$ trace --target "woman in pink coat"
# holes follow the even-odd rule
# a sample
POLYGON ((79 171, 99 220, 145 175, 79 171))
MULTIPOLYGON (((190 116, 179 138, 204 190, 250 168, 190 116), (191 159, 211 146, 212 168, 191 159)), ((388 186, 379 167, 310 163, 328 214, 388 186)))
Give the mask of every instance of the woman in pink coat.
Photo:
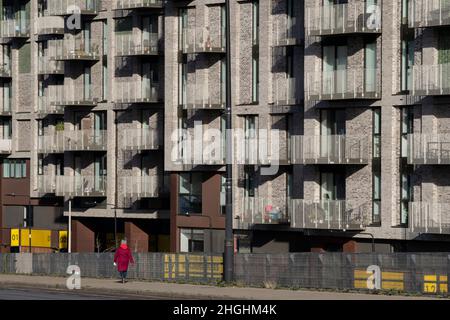
POLYGON ((117 268, 119 272, 121 277, 122 283, 125 283, 126 280, 129 263, 134 264, 134 260, 131 253, 131 250, 128 248, 126 240, 122 240, 121 243, 120 247, 116 250, 114 258, 114 265, 118 267, 117 268))

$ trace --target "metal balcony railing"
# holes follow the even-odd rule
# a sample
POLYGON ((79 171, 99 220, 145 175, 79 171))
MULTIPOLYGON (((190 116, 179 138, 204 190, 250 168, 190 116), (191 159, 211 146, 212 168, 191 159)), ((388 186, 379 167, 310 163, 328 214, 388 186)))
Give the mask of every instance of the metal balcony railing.
POLYGON ((289 225, 291 220, 291 199, 277 199, 271 200, 271 199, 252 197, 243 197, 241 210, 239 222, 241 222, 250 225, 264 224, 269 225, 289 225))
POLYGON ((67 61, 74 60, 86 60, 91 61, 100 59, 100 54, 98 45, 93 43, 89 40, 84 39, 82 36, 78 35, 74 36, 72 35, 66 34, 65 38, 60 40, 52 40, 51 45, 55 47, 49 49, 51 53, 52 51, 52 55, 49 55, 52 59, 57 60, 67 61))
POLYGON ((47 194, 55 194, 57 187, 56 189, 57 182, 56 175, 38 175, 37 178, 37 191, 39 195, 39 196, 43 196, 47 194))
POLYGON ((422 202, 411 202, 409 205, 410 228, 411 232, 425 233, 430 234, 450 234, 450 203, 422 202))
POLYGON ((102 8, 102 0, 47 0, 47 8, 43 15, 48 16, 62 16, 75 14, 96 15, 102 8))
POLYGON ((208 74, 190 74, 188 77, 187 83, 183 89, 182 102, 183 108, 192 110, 199 109, 204 109, 221 110, 225 108, 225 84, 219 79, 215 81, 210 80, 208 74))
POLYGON ((308 100, 329 100, 352 99, 381 99, 381 75, 379 69, 356 68, 354 69, 348 69, 331 71, 313 72, 306 73, 305 94, 308 100))
POLYGON ((275 91, 274 103, 277 105, 296 105, 300 103, 302 99, 303 93, 303 89, 300 84, 299 80, 295 78, 281 78, 277 79, 276 78, 274 91, 275 91))
POLYGON ((116 34, 116 56, 128 56, 151 55, 158 55, 159 51, 158 40, 158 33, 153 33, 145 34, 141 32, 138 34, 116 34))
POLYGON ((275 24, 275 31, 274 46, 292 46, 299 45, 302 41, 301 26, 298 21, 301 21, 297 18, 292 18, 287 16, 277 20, 275 24))
POLYGON ((121 178, 124 192, 124 196, 127 198, 155 198, 159 196, 159 175, 150 175, 148 176, 129 176, 121 178))
POLYGON ((450 165, 450 134, 412 134, 408 136, 408 163, 416 165, 450 165))
POLYGON ((114 9, 117 10, 128 10, 132 9, 151 8, 162 8, 163 6, 163 0, 115 0, 114 5, 114 9))
POLYGON ((38 74, 44 75, 57 74, 64 74, 64 62, 62 61, 52 60, 50 57, 46 56, 42 56, 38 58, 38 74))
POLYGON ((63 153, 65 149, 64 146, 64 131, 55 131, 55 133, 54 134, 50 134, 39 136, 38 137, 37 152, 40 153, 46 154, 59 153, 63 153))
POLYGON ((107 130, 101 130, 85 129, 83 130, 79 130, 67 131, 69 130, 64 131, 64 147, 65 151, 106 151, 107 147, 107 130))
POLYGON ((360 0, 353 1, 355 2, 340 4, 316 6, 306 8, 305 19, 307 36, 319 36, 345 34, 360 33, 379 33, 382 31, 381 8, 379 5, 370 5, 364 1, 360 0))
POLYGON ((439 64, 435 65, 419 65, 413 66, 413 76, 411 93, 416 96, 435 95, 446 95, 450 94, 450 64, 439 64))
POLYGON ((127 129, 124 131, 123 150, 156 150, 160 148, 159 130, 155 129, 147 128, 140 128, 136 129, 127 129))
POLYGON ((368 164, 370 159, 369 144, 369 137, 341 135, 326 135, 322 136, 291 136, 292 162, 296 164, 368 164))
POLYGON ((51 16, 44 16, 42 17, 38 17, 35 21, 35 26, 36 34, 39 35, 60 35, 64 34, 64 19, 63 17, 51 16))
POLYGON ((93 96, 92 91, 93 88, 92 85, 76 84, 64 84, 63 91, 62 95, 58 95, 54 96, 54 99, 61 99, 54 101, 55 105, 66 106, 93 106, 97 105, 97 104, 100 99, 93 96))
POLYGON ((11 154, 12 152, 12 140, 10 139, 0 139, 0 154, 11 154))
POLYGON ((184 28, 182 32, 181 47, 182 52, 187 54, 198 53, 224 53, 226 50, 226 40, 225 33, 223 33, 220 26, 214 26, 214 28, 208 27, 204 27, 203 30, 197 32, 196 28, 184 28))
POLYGON ((408 0, 408 19, 409 27, 415 28, 450 25, 450 2, 446 0, 408 0))
POLYGON ((296 199, 292 201, 292 211, 291 228, 306 229, 352 231, 364 230, 371 222, 371 205, 359 203, 347 200, 323 200, 311 201, 296 199))
POLYGON ((4 20, 0 21, 0 33, 1 37, 6 38, 28 38, 30 35, 30 21, 28 20, 23 20, 7 19, 9 20, 4 20))
POLYGON ((107 178, 106 176, 85 176, 82 175, 78 176, 56 176, 56 196, 75 197, 103 196, 106 196, 107 178))
POLYGON ((147 80, 132 80, 129 78, 124 79, 116 78, 115 83, 115 97, 114 102, 121 104, 148 103, 158 103, 162 101, 159 92, 159 83, 153 83, 147 80))

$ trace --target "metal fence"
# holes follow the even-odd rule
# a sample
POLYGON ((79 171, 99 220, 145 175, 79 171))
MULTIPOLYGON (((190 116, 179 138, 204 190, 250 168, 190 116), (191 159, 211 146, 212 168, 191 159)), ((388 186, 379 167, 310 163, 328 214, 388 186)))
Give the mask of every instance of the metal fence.
MULTIPOLYGON (((450 273, 450 253, 399 253, 385 254, 371 253, 357 254, 335 253, 293 253, 291 254, 235 254, 234 280, 237 284, 249 286, 286 288, 295 289, 308 288, 312 289, 359 290, 375 289, 408 293, 434 294, 447 295, 448 289, 448 277, 450 273), (378 286, 376 279, 375 275, 379 275, 378 286)), ((222 281, 223 271, 223 259, 221 255, 170 253, 135 253, 134 258, 136 263, 129 268, 129 278, 139 280, 200 283, 216 283, 222 281)), ((76 265, 80 267, 82 277, 95 278, 114 278, 119 276, 113 262, 113 253, 76 253, 32 254, 28 253, 16 254, 0 254, 0 273, 15 274, 29 274, 67 277, 67 266, 76 265)))

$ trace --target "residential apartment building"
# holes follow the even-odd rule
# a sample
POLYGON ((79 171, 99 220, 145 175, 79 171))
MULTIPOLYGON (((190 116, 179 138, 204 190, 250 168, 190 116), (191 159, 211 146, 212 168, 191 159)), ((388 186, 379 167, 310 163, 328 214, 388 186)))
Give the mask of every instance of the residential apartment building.
POLYGON ((116 238, 126 237, 136 251, 223 251, 225 221, 226 70, 231 69, 233 144, 233 221, 236 252, 371 251, 370 237, 374 237, 377 252, 443 250, 449 247, 448 201, 450 180, 446 168, 450 164, 447 102, 450 91, 447 80, 449 7, 448 1, 404 0, 387 1, 377 0, 231 0, 231 44, 227 46, 225 0, 164 1, 160 0, 3 0, 1 11, 1 110, 0 114, 1 204, 2 243, 7 243, 6 229, 22 227, 64 230, 71 215, 73 251, 104 251, 114 247, 116 238), (227 49, 231 50, 231 65, 227 65, 227 49))

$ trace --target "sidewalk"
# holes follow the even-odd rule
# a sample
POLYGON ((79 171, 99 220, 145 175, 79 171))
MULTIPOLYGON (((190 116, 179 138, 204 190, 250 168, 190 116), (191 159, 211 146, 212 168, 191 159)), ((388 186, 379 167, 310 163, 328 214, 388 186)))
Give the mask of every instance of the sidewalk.
MULTIPOLYGON (((116 279, 98 279, 82 278, 81 283, 82 291, 119 293, 128 294, 149 295, 163 298, 182 299, 227 299, 232 300, 236 299, 265 300, 400 300, 423 299, 433 299, 430 297, 419 297, 391 296, 351 293, 326 292, 308 291, 278 290, 257 288, 218 287, 202 285, 179 284, 156 282, 131 281, 125 284, 118 283, 116 279)), ((0 274, 0 285, 13 285, 31 287, 35 287, 45 289, 66 289, 66 278, 41 276, 11 275, 0 274)))

